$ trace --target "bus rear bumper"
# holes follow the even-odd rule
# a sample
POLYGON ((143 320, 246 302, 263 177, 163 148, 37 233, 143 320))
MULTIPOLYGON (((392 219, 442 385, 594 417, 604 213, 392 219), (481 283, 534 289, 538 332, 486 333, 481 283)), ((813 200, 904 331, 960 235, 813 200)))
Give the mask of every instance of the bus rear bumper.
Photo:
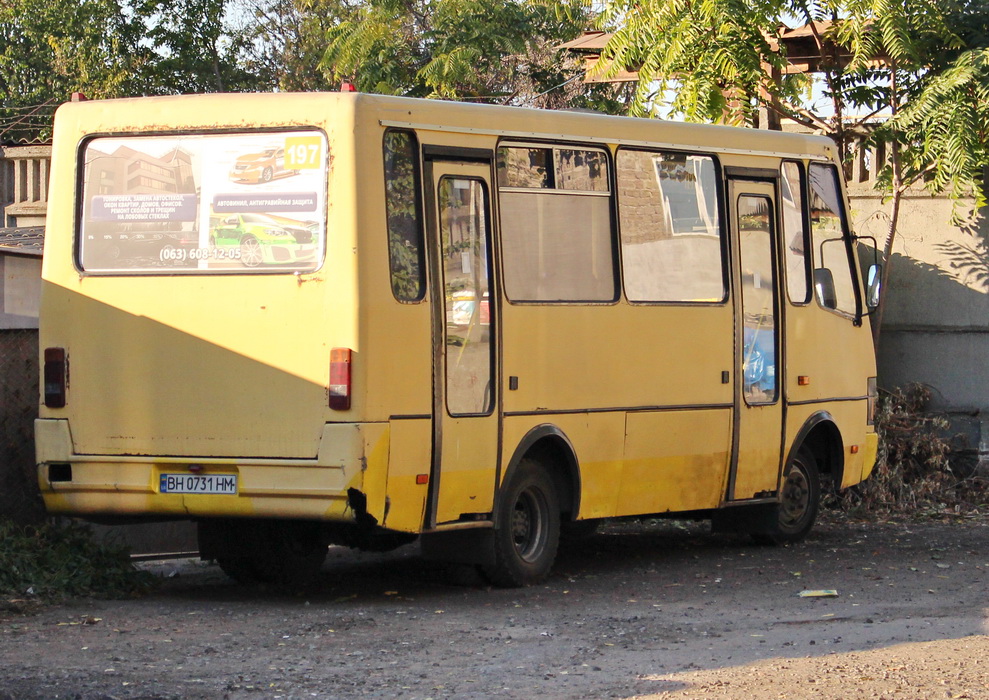
POLYGON ((37 475, 42 496, 49 513, 89 517, 218 517, 286 518, 354 522, 354 514, 348 503, 348 489, 362 489, 369 446, 377 441, 387 441, 387 425, 372 424, 325 424, 317 459, 287 459, 82 455, 74 453, 68 420, 39 419, 35 422, 37 475), (210 493, 187 492, 200 487, 210 493))

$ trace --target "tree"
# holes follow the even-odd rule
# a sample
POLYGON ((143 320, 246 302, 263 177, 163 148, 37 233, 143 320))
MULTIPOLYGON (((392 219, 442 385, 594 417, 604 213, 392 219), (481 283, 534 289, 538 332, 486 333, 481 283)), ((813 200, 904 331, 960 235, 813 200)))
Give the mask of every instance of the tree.
MULTIPOLYGON (((0 6, 0 140, 15 141, 50 137, 53 109, 76 91, 97 98, 201 92, 263 90, 276 86, 273 67, 252 61, 256 31, 242 5, 248 0, 52 0, 40 4, 31 0, 9 0, 0 6)), ((318 0, 298 0, 312 4, 318 0)))
POLYGON ((82 92, 93 97, 115 97, 133 90, 133 77, 142 71, 143 54, 137 44, 137 35, 122 6, 115 0, 50 0, 41 4, 30 0, 9 0, 0 5, 0 141, 32 140, 50 135, 52 113, 56 105, 68 99, 72 92, 82 92))
POLYGON ((245 91, 271 88, 273 80, 269 72, 249 67, 245 59, 250 49, 250 32, 243 26, 239 26, 230 16, 232 10, 244 10, 235 0, 135 0, 134 12, 144 26, 142 40, 152 48, 153 58, 145 68, 143 94, 168 94, 245 91))
POLYGON ((894 242, 901 200, 908 187, 923 183, 933 192, 946 192, 956 198, 973 196, 976 208, 984 205, 984 169, 989 148, 989 9, 979 0, 707 0, 609 0, 601 22, 617 27, 601 61, 606 70, 636 67, 640 77, 631 110, 642 115, 664 106, 690 120, 736 123, 751 122, 760 107, 832 136, 848 167, 851 141, 870 133, 872 143, 888 144, 891 157, 882 179, 890 198, 889 229, 883 246, 888 260, 894 242), (786 74, 785 45, 777 40, 779 28, 795 19, 810 26, 820 59, 817 68, 830 109, 816 111, 806 108, 809 77, 786 74), (875 131, 867 125, 880 113, 888 119, 875 131))
POLYGON ((578 36, 590 21, 590 6, 583 0, 370 0, 351 6, 356 14, 330 29, 323 68, 336 79, 352 79, 361 91, 411 96, 469 100, 548 107, 595 106, 612 112, 619 108, 612 86, 585 87, 580 81, 581 74, 574 59, 558 52, 555 45, 578 36))
POLYGON ((249 18, 245 28, 250 38, 246 52, 246 62, 254 71, 270 75, 273 83, 278 89, 288 91, 313 91, 338 89, 339 81, 321 66, 326 48, 328 33, 342 22, 354 20, 358 17, 359 0, 248 0, 244 10, 249 18))

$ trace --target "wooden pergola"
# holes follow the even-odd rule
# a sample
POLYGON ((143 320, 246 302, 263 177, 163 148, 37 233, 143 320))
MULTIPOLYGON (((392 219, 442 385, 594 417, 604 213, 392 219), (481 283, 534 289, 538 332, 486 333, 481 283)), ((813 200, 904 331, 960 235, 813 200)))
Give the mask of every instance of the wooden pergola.
MULTIPOLYGON (((765 65, 765 71, 775 80, 779 80, 783 75, 823 73, 829 67, 844 67, 853 57, 849 50, 829 38, 835 23, 830 21, 820 21, 793 28, 782 26, 776 36, 769 37, 772 48, 781 50, 786 59, 786 66, 780 71, 765 65)), ((603 31, 587 31, 581 37, 560 45, 559 49, 583 56, 585 83, 630 83, 639 81, 639 75, 635 67, 623 66, 605 76, 600 64, 604 50, 613 35, 603 31)), ((765 116, 765 126, 771 129, 780 129, 779 115, 773 110, 767 108, 765 116)), ((885 64, 886 56, 875 56, 872 60, 878 65, 885 64)))
MULTIPOLYGON (((774 48, 782 47, 787 61, 786 74, 822 73, 822 65, 825 61, 831 64, 845 65, 851 58, 851 52, 828 38, 833 26, 832 21, 821 21, 794 28, 782 27, 778 35, 769 39, 774 48)), ((559 45, 559 49, 584 56, 585 83, 628 82, 638 82, 638 70, 623 68, 612 76, 604 77, 595 74, 603 51, 614 34, 602 31, 587 31, 579 38, 559 45)), ((882 57, 877 57, 876 61, 882 61, 882 57)))

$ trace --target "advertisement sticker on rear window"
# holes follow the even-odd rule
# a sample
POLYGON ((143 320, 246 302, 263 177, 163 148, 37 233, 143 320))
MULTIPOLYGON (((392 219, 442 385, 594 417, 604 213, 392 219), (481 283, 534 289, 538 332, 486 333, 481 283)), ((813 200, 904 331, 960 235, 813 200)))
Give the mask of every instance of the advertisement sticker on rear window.
POLYGON ((325 136, 318 131, 107 138, 90 139, 83 150, 82 217, 79 229, 80 267, 89 272, 165 273, 228 272, 308 272, 320 267, 325 244, 326 178, 328 151, 325 136))

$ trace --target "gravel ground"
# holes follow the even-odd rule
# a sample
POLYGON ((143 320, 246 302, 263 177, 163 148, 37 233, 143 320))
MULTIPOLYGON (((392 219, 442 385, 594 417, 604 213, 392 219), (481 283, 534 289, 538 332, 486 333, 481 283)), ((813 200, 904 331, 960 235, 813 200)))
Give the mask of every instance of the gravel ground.
POLYGON ((592 537, 563 545, 553 577, 544 585, 518 590, 491 589, 470 569, 421 561, 412 546, 386 555, 361 555, 334 547, 317 587, 297 595, 235 585, 216 566, 187 559, 143 564, 163 579, 158 591, 139 600, 75 602, 30 613, 0 612, 0 700, 72 698, 76 700, 206 698, 746 698, 898 699, 939 698, 989 698, 989 636, 987 587, 989 520, 953 518, 949 521, 856 523, 834 518, 819 525, 804 544, 780 548, 756 547, 741 537, 709 534, 704 524, 656 521, 610 524, 592 537), (836 591, 834 597, 800 597, 801 591, 836 591))

